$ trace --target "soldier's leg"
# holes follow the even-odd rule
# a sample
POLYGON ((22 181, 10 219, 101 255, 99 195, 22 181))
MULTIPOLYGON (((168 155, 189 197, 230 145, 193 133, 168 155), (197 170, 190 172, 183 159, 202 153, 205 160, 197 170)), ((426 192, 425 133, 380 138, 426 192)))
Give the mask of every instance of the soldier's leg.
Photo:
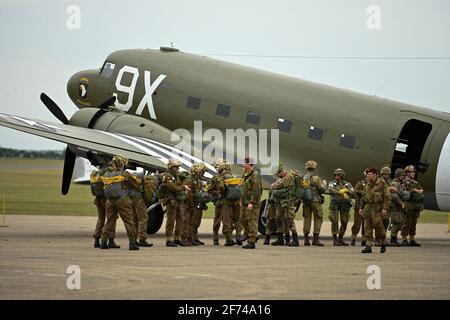
POLYGON ((195 208, 191 226, 192 236, 192 237, 194 241, 198 241, 199 239, 198 234, 198 230, 200 226, 203 212, 203 210, 199 208, 195 208))
POLYGON ((322 207, 321 203, 317 202, 313 202, 312 207, 313 208, 314 226, 313 240, 312 244, 315 245, 320 246, 324 246, 324 245, 321 241, 320 243, 319 237, 323 221, 323 214, 322 207))
POLYGON ((106 199, 104 198, 96 197, 94 201, 95 206, 96 204, 97 212, 97 220, 95 230, 93 236, 94 238, 98 239, 101 237, 102 233, 103 226, 105 225, 106 219, 106 199))
POLYGON ((232 219, 231 214, 232 216, 232 210, 231 206, 227 203, 225 203, 222 207, 222 233, 225 235, 228 245, 232 244, 232 232, 233 228, 232 223, 232 219))
POLYGON ((381 212, 377 213, 375 213, 372 217, 372 223, 373 227, 375 230, 375 236, 380 240, 381 244, 382 245, 386 245, 386 231, 384 225, 384 220, 386 220, 381 217, 381 212))
POLYGON ((284 211, 280 203, 278 202, 276 203, 275 216, 276 230, 276 234, 284 234, 285 229, 284 222, 284 211))
POLYGON ((338 224, 339 212, 336 206, 330 206, 329 211, 329 219, 331 223, 331 233, 335 239, 338 233, 338 224))
POLYGON ((309 203, 307 204, 303 203, 303 219, 304 217, 303 223, 304 243, 305 246, 310 246, 311 244, 309 240, 309 234, 311 229, 312 217, 312 209, 310 204, 309 203))
POLYGON ((218 244, 219 236, 219 232, 221 224, 222 216, 221 211, 222 213, 222 206, 215 206, 215 213, 213 223, 213 238, 214 244, 218 244))
POLYGON ((401 235, 403 240, 403 244, 406 245, 408 245, 408 243, 407 239, 410 232, 412 222, 412 218, 413 212, 412 213, 409 209, 408 211, 408 204, 404 211, 402 226, 401 231, 401 235))
POLYGON ((412 213, 411 224, 409 232, 410 245, 413 246, 421 246, 420 244, 415 241, 416 229, 417 221, 420 216, 420 213, 422 209, 421 205, 415 205, 412 213))
POLYGON ((347 229, 349 218, 350 213, 349 212, 349 208, 345 207, 340 210, 340 223, 341 223, 339 231, 339 241, 341 245, 346 246, 347 244, 343 239, 344 236, 347 229))
POLYGON ((139 228, 138 210, 136 206, 137 204, 138 199, 132 198, 131 198, 132 216, 134 226, 137 231, 139 228))
POLYGON ((117 208, 119 215, 123 222, 126 230, 130 245, 134 246, 136 241, 136 234, 137 234, 136 230, 134 226, 132 212, 131 201, 129 197, 127 197, 117 202, 117 208))
POLYGON ((289 229, 292 235, 292 240, 289 244, 289 246, 295 246, 295 247, 299 246, 298 236, 297 231, 295 220, 295 205, 291 205, 293 206, 289 207, 288 214, 288 221, 289 229))
POLYGON ((148 222, 147 207, 145 203, 144 199, 140 198, 141 199, 138 199, 134 206, 135 209, 138 222, 137 235, 139 241, 145 241, 147 238, 147 226, 148 222))
POLYGON ((371 246, 373 241, 373 230, 372 219, 371 215, 368 215, 368 217, 364 218, 365 235, 364 237, 367 246, 371 246))
POLYGON ((355 205, 353 213, 354 221, 353 219, 353 224, 351 229, 352 233, 352 244, 354 243, 353 240, 356 240, 357 236, 361 229, 362 222, 362 218, 359 214, 359 206, 357 206, 355 205))
POLYGON ((248 242, 253 243, 255 243, 257 238, 258 232, 258 220, 259 216, 260 206, 254 206, 251 210, 247 209, 248 219, 248 242))
POLYGON ((111 238, 113 233, 115 236, 115 231, 116 221, 118 217, 118 212, 116 207, 114 203, 113 203, 109 200, 107 200, 105 205, 106 209, 106 216, 107 216, 105 225, 103 226, 101 240, 102 247, 106 246, 107 244, 107 240, 111 238))
POLYGON ((166 206, 166 224, 165 229, 166 241, 171 242, 173 242, 174 238, 174 231, 176 216, 176 212, 177 210, 175 205, 173 204, 168 203, 166 206))
POLYGON ((176 209, 176 214, 175 221, 176 225, 175 234, 175 241, 183 246, 191 246, 192 244, 188 239, 190 235, 190 224, 191 212, 187 204, 183 203, 177 203, 176 209), (181 243, 179 240, 181 236, 181 243))
POLYGON ((241 217, 241 210, 239 202, 235 202, 232 208, 232 218, 233 228, 236 232, 236 238, 240 240, 241 230, 242 232, 241 217))
MULTIPOLYGON (((181 239, 185 241, 191 241, 192 236, 192 232, 191 227, 192 223, 194 206, 187 204, 185 206, 185 210, 182 215, 180 213, 181 223, 181 239)), ((177 211, 179 212, 181 213, 181 211, 177 211)), ((178 225, 178 221, 177 219, 177 223, 178 225)))

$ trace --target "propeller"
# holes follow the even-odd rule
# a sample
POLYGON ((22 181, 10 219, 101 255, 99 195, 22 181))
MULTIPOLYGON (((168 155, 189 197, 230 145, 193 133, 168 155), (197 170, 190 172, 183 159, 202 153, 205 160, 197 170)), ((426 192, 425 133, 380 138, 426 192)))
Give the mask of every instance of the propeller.
MULTIPOLYGON (((71 182, 75 164, 76 154, 67 147, 65 151, 65 157, 63 169, 63 173, 61 191, 62 195, 67 195, 70 187, 71 182)), ((40 98, 49 111, 59 120, 64 124, 68 124, 69 121, 63 112, 57 104, 48 96, 44 93, 41 93, 40 98)), ((99 108, 104 110, 111 105, 115 103, 116 97, 111 97, 100 105, 99 108)))

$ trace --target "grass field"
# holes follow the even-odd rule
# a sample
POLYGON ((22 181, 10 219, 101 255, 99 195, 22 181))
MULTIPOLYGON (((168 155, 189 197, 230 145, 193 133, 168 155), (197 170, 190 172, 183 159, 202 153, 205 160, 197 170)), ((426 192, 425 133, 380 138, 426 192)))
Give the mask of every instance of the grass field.
MULTIPOLYGON (((0 158, 0 198, 6 197, 6 210, 8 214, 64 215, 96 216, 96 209, 92 202, 93 198, 88 185, 82 185, 72 184, 68 195, 64 196, 60 193, 63 162, 59 160, 27 159, 10 159, 0 158)), ((448 223, 448 213, 428 210, 425 210, 422 214, 419 221, 425 223, 448 223)), ((213 217, 213 205, 209 204, 209 208, 204 216, 209 217, 213 217)), ((324 217, 328 217, 328 197, 326 197, 326 202, 324 205, 324 217)), ((297 219, 301 219, 300 210, 297 219)))

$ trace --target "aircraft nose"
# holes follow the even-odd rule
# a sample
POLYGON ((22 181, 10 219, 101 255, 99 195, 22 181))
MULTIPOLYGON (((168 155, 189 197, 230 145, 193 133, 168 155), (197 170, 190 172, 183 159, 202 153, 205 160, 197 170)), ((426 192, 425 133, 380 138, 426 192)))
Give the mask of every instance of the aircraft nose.
POLYGON ((89 107, 90 103, 88 98, 89 88, 89 83, 90 81, 86 71, 82 71, 76 73, 72 75, 67 84, 67 91, 70 98, 78 107, 85 107, 83 106, 89 107))

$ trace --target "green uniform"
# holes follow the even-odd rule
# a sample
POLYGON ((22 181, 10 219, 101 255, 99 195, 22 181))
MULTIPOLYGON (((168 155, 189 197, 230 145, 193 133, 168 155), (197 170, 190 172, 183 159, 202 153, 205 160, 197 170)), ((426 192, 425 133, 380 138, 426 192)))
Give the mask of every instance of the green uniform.
POLYGON ((182 226, 185 218, 185 202, 186 196, 181 178, 179 173, 173 170, 170 170, 162 174, 161 185, 163 196, 163 202, 167 209, 166 216, 166 224, 165 233, 167 241, 180 240, 180 238, 183 228, 182 226), (173 232, 175 227, 175 233, 173 232))
POLYGON ((349 218, 349 211, 352 206, 351 201, 351 197, 353 197, 355 192, 352 185, 348 182, 342 179, 338 181, 334 180, 329 183, 328 190, 329 195, 330 193, 329 219, 331 222, 331 231, 333 236, 340 235, 338 236, 343 237, 346 231, 349 218), (339 229, 339 219, 341 224, 339 229), (343 191, 349 191, 347 192, 341 192, 343 191))
MULTIPOLYGON (((391 212, 390 207, 390 205, 387 211, 387 217, 385 218, 383 218, 383 224, 385 228, 386 232, 387 231, 390 223, 391 212)), ((392 182, 390 178, 386 179, 384 179, 381 175, 380 180, 384 181, 387 187, 389 188, 392 182)), ((391 202, 391 195, 389 198, 391 202)))
POLYGON ((191 190, 187 194, 186 205, 187 203, 187 211, 189 211, 188 219, 186 219, 184 229, 187 233, 187 240, 192 241, 199 240, 198 235, 198 229, 201 223, 204 205, 205 204, 201 201, 203 198, 202 192, 204 191, 203 184, 201 178, 197 175, 193 173, 183 182, 188 185, 191 190))
POLYGON ((320 179, 314 170, 310 170, 303 176, 303 181, 310 185, 305 188, 310 188, 312 195, 312 200, 303 200, 303 212, 304 222, 303 231, 305 235, 309 235, 312 223, 312 219, 314 219, 314 225, 313 232, 316 237, 318 237, 320 233, 321 228, 323 221, 323 216, 321 194, 325 193, 325 188, 318 183, 320 179))
POLYGON ((419 182, 412 178, 407 175, 405 178, 403 186, 404 186, 405 190, 410 192, 410 199, 407 201, 405 201, 405 206, 402 226, 401 231, 402 238, 405 239, 409 236, 410 240, 414 240, 416 233, 416 225, 421 212, 424 208, 423 203, 424 195, 411 191, 414 189, 423 189, 419 183, 419 182))
POLYGON ((406 206, 400 197, 400 193, 402 192, 403 188, 402 182, 397 178, 391 181, 390 196, 390 213, 391 217, 390 226, 391 234, 390 232, 391 237, 397 237, 399 231, 401 230, 403 209, 406 206))
POLYGON ((386 232, 383 223, 383 218, 387 218, 382 214, 382 210, 388 210, 389 206, 389 192, 385 182, 378 178, 372 183, 367 183, 364 189, 361 204, 361 209, 363 210, 363 214, 365 229, 365 234, 366 246, 371 246, 373 239, 373 231, 375 228, 375 234, 378 239, 380 239, 382 245, 386 245, 386 232))
POLYGON ((242 229, 241 225, 240 216, 240 203, 239 199, 235 200, 231 200, 227 198, 227 194, 229 186, 227 184, 228 179, 234 179, 230 171, 226 170, 221 170, 220 175, 225 187, 222 192, 221 196, 222 200, 221 217, 222 215, 222 232, 225 236, 227 241, 232 241, 232 234, 235 229, 236 231, 236 237, 239 237, 242 229))
POLYGON ((275 220, 276 214, 276 209, 275 200, 272 195, 272 191, 270 191, 269 194, 267 201, 265 215, 266 213, 266 231, 265 231, 267 236, 270 236, 276 233, 276 224, 275 220))
POLYGON ((275 199, 276 210, 275 214, 276 230, 276 234, 289 234, 289 231, 296 235, 297 231, 294 220, 295 218, 295 178, 291 173, 287 173, 283 178, 279 178, 274 182, 273 187, 273 195, 275 199))
POLYGON ((358 181, 355 186, 354 191, 355 189, 355 198, 354 215, 354 219, 352 227, 352 239, 356 239, 359 232, 361 229, 362 237, 364 240, 365 231, 364 224, 364 220, 359 213, 359 209, 361 208, 362 195, 366 184, 366 180, 364 179, 365 180, 358 181))
POLYGON ((253 168, 252 170, 243 174, 242 181, 242 194, 241 201, 242 205, 241 212, 241 223, 245 233, 248 235, 248 243, 255 243, 257 238, 258 230, 258 220, 260 209, 260 201, 262 193, 262 187, 260 174, 253 168), (252 209, 247 208, 249 204, 252 204, 252 209))

